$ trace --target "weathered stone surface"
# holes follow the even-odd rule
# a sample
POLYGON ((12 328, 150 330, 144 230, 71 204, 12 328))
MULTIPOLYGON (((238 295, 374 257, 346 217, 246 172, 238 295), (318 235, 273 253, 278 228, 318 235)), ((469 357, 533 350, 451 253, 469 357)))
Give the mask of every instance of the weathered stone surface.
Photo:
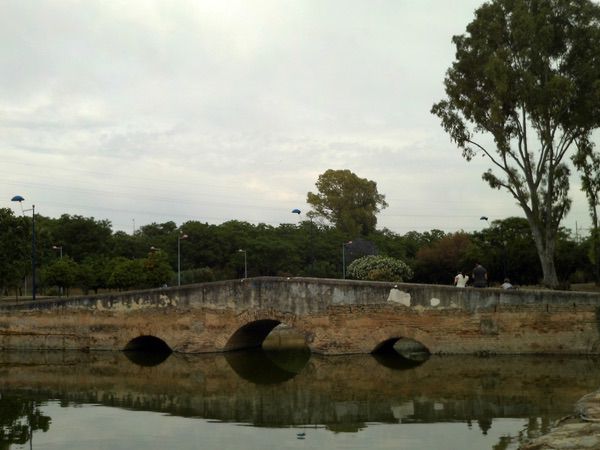
POLYGON ((529 353, 598 354, 600 350, 600 295, 550 291, 505 291, 498 289, 463 289, 447 286, 366 282, 301 278, 271 278, 267 277, 125 293, 0 305, 0 349, 81 349, 122 350, 131 340, 141 336, 156 336, 175 351, 196 353, 227 350, 230 339, 239 329, 260 321, 273 327, 280 323, 293 328, 304 337, 314 352, 329 354, 368 353, 389 339, 408 338, 420 342, 433 353, 485 353, 506 354, 529 353))

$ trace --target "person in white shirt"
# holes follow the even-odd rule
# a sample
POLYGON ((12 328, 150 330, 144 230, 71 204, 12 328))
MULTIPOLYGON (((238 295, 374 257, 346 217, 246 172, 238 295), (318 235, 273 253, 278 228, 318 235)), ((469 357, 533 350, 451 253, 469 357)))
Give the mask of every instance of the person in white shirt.
POLYGON ((457 287, 466 287, 466 285, 469 279, 469 276, 465 275, 464 275, 463 271, 459 271, 459 273, 455 276, 454 281, 454 285, 457 287))

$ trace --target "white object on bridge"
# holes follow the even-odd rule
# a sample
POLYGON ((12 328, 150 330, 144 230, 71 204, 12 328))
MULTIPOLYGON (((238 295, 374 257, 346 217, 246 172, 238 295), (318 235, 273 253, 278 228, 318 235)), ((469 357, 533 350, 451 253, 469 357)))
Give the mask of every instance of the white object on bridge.
POLYGON ((409 293, 400 290, 393 287, 390 291, 387 301, 389 302, 398 303, 408 307, 410 307, 411 303, 411 297, 409 293))

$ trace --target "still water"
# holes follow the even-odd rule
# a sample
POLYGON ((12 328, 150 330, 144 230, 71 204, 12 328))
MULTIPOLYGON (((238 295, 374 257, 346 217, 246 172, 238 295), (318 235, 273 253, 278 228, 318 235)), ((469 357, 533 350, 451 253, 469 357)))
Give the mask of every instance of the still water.
POLYGON ((299 353, 268 353, 258 351, 189 356, 173 354, 166 358, 147 359, 138 354, 94 352, 0 353, 0 449, 145 449, 419 449, 496 450, 517 448, 522 440, 545 431, 556 420, 571 413, 576 400, 600 386, 600 360, 570 357, 432 357, 420 364, 368 355, 325 357, 299 353))

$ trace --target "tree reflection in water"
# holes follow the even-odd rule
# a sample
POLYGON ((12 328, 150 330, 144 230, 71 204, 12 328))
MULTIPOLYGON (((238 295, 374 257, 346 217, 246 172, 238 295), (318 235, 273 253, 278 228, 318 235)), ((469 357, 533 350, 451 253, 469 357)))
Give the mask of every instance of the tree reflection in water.
POLYGON ((360 432, 377 424, 399 424, 396 430, 411 429, 411 424, 427 424, 423 429, 435 434, 437 424, 463 424, 466 433, 477 430, 479 436, 493 436, 500 426, 498 420, 519 421, 511 436, 496 441, 494 449, 514 448, 514 442, 546 432, 553 421, 571 413, 576 400, 600 386, 600 361, 588 358, 566 357, 447 357, 433 356, 421 363, 376 355, 347 355, 335 357, 312 355, 308 352, 255 351, 220 354, 190 355, 174 354, 158 364, 132 363, 124 353, 96 352, 68 352, 12 354, 0 352, 0 393, 0 449, 27 442, 35 430, 48 430, 51 421, 42 405, 49 399, 58 400, 63 407, 85 404, 101 405, 135 411, 156 411, 174 417, 194 417, 212 421, 248 424, 257 427, 293 427, 326 429, 336 432, 360 432))
POLYGON ((40 409, 43 403, 28 397, 12 394, 3 396, 0 400, 0 449, 4 449, 8 450, 12 444, 22 445, 28 442, 31 444, 34 431, 40 430, 47 432, 50 426, 51 418, 43 414, 40 409))

